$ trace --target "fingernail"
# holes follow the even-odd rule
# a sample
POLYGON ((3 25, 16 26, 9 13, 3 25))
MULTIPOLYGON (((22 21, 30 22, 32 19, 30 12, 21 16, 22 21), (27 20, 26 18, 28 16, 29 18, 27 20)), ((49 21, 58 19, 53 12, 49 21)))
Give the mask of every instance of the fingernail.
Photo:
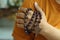
POLYGON ((36 1, 35 4, 36 7, 38 5, 36 1))

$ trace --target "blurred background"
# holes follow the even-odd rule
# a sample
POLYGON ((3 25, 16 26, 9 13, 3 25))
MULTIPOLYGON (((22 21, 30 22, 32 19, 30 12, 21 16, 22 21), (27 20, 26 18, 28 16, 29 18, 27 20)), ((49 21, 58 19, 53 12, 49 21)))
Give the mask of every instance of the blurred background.
POLYGON ((23 0, 0 0, 0 40, 13 40, 12 34, 13 30, 16 17, 16 14, 18 9, 22 4, 23 0))

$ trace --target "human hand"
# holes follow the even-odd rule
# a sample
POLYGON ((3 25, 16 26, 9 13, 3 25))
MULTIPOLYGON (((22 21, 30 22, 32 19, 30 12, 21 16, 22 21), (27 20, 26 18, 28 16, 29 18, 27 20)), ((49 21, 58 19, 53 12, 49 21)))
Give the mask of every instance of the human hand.
POLYGON ((41 30, 40 34, 41 34, 47 38, 49 40, 60 40, 59 36, 60 38, 60 30, 56 28, 48 23, 44 12, 43 11, 39 6, 36 1, 35 3, 35 8, 40 12, 42 16, 41 23, 40 22, 39 26, 41 30))
POLYGON ((46 27, 44 26, 48 24, 47 21, 44 11, 41 9, 37 3, 36 1, 34 5, 35 7, 35 9, 41 13, 41 17, 42 17, 41 21, 39 25, 42 30, 46 27))
MULTIPOLYGON (((41 17, 42 17, 41 21, 39 25, 39 26, 42 30, 44 28, 44 24, 47 23, 46 17, 44 12, 42 10, 35 1, 34 7, 35 5, 36 10, 40 12, 41 13, 41 17)), ((20 11, 21 9, 22 13, 20 12, 21 13, 17 13, 17 16, 21 18, 17 18, 17 23, 20 23, 19 26, 20 24, 20 27, 24 25, 22 23, 24 23, 24 17, 26 12, 28 8, 19 8, 20 11)), ((32 17, 34 11, 30 10, 29 12, 28 10, 28 15, 27 16, 28 18, 27 22, 30 21, 30 20, 32 17)), ((32 24, 31 23, 31 25, 32 25, 32 24)), ((30 26, 30 28, 31 28, 31 27, 30 26)))

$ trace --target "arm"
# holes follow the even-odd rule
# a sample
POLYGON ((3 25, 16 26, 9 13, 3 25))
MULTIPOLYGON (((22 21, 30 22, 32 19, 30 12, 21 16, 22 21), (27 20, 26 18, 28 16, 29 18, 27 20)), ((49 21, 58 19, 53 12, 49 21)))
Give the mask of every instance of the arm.
POLYGON ((60 40, 60 30, 57 29, 51 25, 47 23, 45 24, 40 25, 40 27, 44 27, 43 26, 45 27, 43 28, 42 29, 40 33, 41 34, 47 38, 49 40, 60 40))

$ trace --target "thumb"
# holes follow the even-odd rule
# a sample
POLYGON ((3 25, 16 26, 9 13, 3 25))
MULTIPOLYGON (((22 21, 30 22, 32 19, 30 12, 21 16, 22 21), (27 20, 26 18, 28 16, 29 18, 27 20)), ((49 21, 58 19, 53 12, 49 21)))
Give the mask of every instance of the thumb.
POLYGON ((38 4, 39 3, 35 2, 34 5, 37 11, 39 11, 41 13, 42 19, 45 19, 46 21, 46 17, 45 14, 38 4))
MULTIPOLYGON (((35 5, 36 10, 41 12, 42 14, 43 12, 41 8, 40 8, 37 2, 35 2, 34 7, 35 5)), ((43 13, 42 15, 44 15, 43 13)))

